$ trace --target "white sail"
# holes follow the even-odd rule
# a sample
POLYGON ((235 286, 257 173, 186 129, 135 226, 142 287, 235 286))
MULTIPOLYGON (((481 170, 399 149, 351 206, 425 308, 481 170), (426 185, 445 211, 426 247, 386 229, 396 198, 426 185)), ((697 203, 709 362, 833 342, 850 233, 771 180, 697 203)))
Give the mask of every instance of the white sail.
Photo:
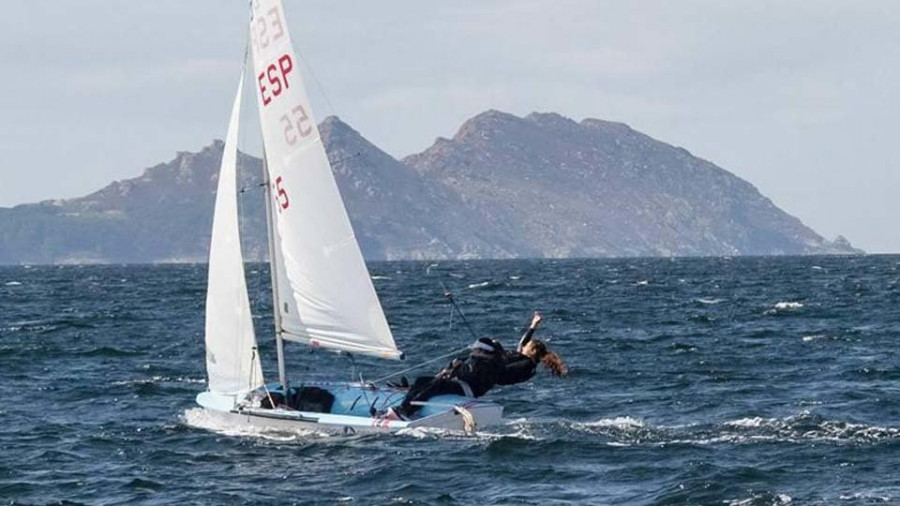
POLYGON ((278 237, 273 266, 277 271, 277 285, 282 338, 322 347, 391 358, 400 357, 365 265, 332 173, 300 75, 299 60, 293 50, 280 0, 254 0, 252 4, 251 37, 254 71, 253 81, 259 110, 271 189, 273 213, 278 237))
POLYGON ((232 111, 221 163, 213 223, 209 262, 205 331, 207 367, 210 391, 224 393, 237 393, 257 388, 264 383, 258 356, 246 285, 240 239, 237 199, 237 143, 243 78, 242 74, 232 111))

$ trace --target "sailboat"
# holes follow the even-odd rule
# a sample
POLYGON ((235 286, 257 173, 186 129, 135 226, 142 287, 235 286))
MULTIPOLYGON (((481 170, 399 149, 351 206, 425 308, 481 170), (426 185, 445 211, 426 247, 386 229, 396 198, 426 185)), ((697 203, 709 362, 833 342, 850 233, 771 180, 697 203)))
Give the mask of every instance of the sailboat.
POLYGON ((285 341, 325 350, 397 360, 404 358, 394 340, 362 256, 335 181, 300 74, 299 61, 293 49, 281 0, 252 0, 249 43, 253 72, 251 76, 258 108, 263 141, 268 243, 271 273, 278 382, 266 383, 261 367, 244 272, 237 199, 237 146, 245 69, 241 75, 230 118, 219 175, 210 249, 205 335, 208 390, 197 395, 197 403, 214 418, 223 423, 275 429, 308 429, 340 433, 391 432, 420 427, 468 431, 501 422, 502 406, 465 396, 441 395, 422 403, 412 419, 389 419, 382 414, 403 400, 407 389, 362 382, 304 382, 293 386, 286 376, 285 341))

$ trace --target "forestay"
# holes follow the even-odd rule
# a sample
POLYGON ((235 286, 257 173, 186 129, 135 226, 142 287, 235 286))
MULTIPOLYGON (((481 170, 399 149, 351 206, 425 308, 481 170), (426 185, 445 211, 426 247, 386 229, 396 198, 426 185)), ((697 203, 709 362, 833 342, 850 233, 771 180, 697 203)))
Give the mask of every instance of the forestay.
POLYGON ((208 288, 206 303, 205 337, 207 354, 207 366, 210 392, 235 393, 254 389, 264 384, 257 349, 245 280, 238 219, 237 192, 237 143, 243 78, 242 74, 232 111, 220 168, 209 257, 208 288))
POLYGON ((277 242, 272 267, 276 269, 276 288, 282 329, 277 329, 285 339, 303 342, 316 346, 391 358, 400 357, 365 265, 332 173, 300 75, 299 61, 292 47, 281 2, 277 0, 254 0, 252 4, 251 41, 254 66, 254 82, 267 161, 277 242))

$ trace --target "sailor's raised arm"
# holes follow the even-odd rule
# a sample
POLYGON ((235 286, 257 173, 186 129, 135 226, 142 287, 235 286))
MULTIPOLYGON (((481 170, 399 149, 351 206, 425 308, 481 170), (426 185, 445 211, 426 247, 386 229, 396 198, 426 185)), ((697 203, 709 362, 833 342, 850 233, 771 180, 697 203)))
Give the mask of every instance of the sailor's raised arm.
POLYGON ((521 337, 517 347, 517 351, 521 352, 525 345, 531 340, 534 333, 539 326, 542 320, 542 316, 538 311, 534 311, 530 324, 528 328, 525 333, 521 337))

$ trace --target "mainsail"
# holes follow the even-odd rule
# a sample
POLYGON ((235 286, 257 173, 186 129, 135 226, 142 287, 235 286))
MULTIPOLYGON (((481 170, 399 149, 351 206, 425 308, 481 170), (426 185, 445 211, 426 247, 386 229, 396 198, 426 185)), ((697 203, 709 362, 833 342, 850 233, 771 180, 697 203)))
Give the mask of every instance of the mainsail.
POLYGON ((237 178, 237 143, 243 78, 242 74, 232 111, 220 169, 210 248, 205 333, 207 356, 207 366, 210 392, 233 393, 255 389, 263 384, 260 361, 256 352, 256 343, 246 285, 240 239, 236 184, 237 178))
POLYGON ((293 49, 280 0, 254 0, 252 4, 251 41, 254 69, 253 81, 257 98, 270 184, 271 206, 276 237, 272 265, 276 272, 275 285, 279 327, 276 331, 285 339, 308 343, 315 346, 391 358, 403 356, 395 344, 363 259, 331 170, 300 75, 299 61, 293 49))

